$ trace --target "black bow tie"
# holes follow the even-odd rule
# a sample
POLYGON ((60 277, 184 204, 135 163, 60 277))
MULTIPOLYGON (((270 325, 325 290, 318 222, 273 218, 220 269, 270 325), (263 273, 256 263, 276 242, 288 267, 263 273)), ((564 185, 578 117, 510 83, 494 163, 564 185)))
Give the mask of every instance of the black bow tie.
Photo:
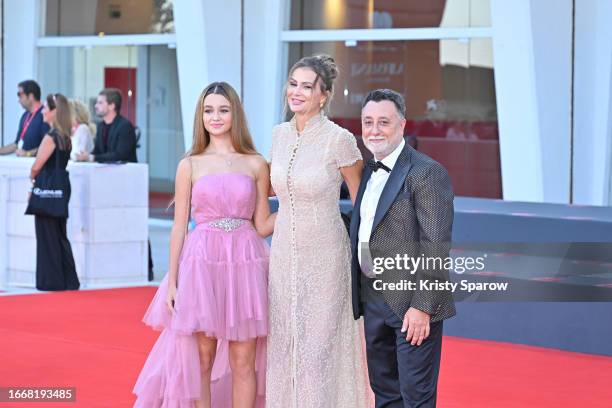
POLYGON ((369 168, 375 173, 378 169, 382 169, 389 173, 391 172, 391 169, 380 161, 376 161, 372 159, 369 159, 366 163, 369 168))

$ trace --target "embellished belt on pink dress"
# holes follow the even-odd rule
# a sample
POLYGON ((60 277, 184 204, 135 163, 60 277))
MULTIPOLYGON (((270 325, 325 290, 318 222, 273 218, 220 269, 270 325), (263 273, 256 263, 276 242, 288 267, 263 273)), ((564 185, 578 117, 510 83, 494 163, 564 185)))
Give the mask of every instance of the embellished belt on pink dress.
POLYGON ((222 218, 206 222, 206 225, 210 227, 223 230, 227 232, 230 232, 240 227, 246 223, 250 222, 250 220, 243 219, 239 218, 222 218))

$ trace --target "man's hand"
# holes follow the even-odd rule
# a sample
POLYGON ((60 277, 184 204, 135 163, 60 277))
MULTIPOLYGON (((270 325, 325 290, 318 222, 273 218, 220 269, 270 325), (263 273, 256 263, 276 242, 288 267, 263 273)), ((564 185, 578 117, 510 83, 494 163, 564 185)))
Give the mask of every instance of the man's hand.
POLYGON ((17 149, 15 152, 16 156, 21 157, 26 157, 28 152, 22 149, 17 149))
POLYGON ((13 143, 2 147, 0 147, 0 155, 6 155, 14 153, 17 149, 17 144, 13 143))
POLYGON ((407 332, 406 340, 413 345, 420 346, 429 335, 430 331, 430 315, 422 311, 412 307, 410 307, 405 315, 401 331, 403 332, 407 332))
POLYGON ((85 162, 89 161, 89 153, 85 152, 81 152, 83 153, 78 153, 76 156, 76 160, 78 161, 85 162))

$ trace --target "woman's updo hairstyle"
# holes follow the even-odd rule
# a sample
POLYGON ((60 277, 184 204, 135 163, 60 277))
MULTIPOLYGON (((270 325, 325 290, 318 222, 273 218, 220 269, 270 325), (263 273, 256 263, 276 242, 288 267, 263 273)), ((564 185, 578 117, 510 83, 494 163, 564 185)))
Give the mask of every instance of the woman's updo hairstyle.
POLYGON ((327 95, 325 102, 321 109, 324 110, 328 107, 332 99, 334 92, 334 81, 337 77, 339 73, 338 68, 334 60, 331 56, 325 54, 303 57, 293 65, 289 73, 290 77, 297 68, 310 68, 316 75, 314 83, 315 85, 318 83, 322 93, 327 95))

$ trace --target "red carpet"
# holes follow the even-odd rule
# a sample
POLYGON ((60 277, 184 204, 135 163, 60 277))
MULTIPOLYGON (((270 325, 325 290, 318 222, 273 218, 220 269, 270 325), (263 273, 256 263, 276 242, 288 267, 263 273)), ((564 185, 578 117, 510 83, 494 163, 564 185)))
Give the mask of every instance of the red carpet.
POLYGON ((173 219, 174 215, 174 206, 169 207, 174 197, 173 194, 160 192, 149 192, 149 216, 153 218, 169 219, 173 219))
MULTIPOLYGON (((77 388, 77 403, 0 403, 0 407, 129 407, 134 400, 131 389, 149 350, 158 334, 139 322, 156 288, 148 287, 139 288, 56 293, 0 297, 0 387, 15 386, 72 386, 77 388)), ((443 408, 458 407, 586 407, 612 407, 612 358, 492 342, 479 341, 447 337, 444 342, 438 406, 443 408)))

